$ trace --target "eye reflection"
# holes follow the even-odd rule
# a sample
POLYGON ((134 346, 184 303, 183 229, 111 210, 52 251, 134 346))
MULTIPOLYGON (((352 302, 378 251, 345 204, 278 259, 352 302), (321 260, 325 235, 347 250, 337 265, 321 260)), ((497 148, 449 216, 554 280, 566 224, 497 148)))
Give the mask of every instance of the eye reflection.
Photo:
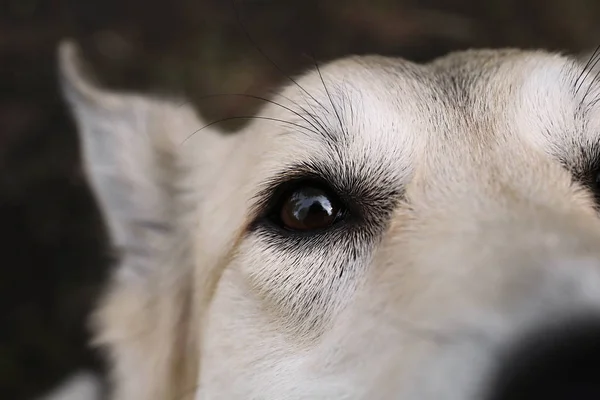
POLYGON ((340 207, 336 205, 332 197, 322 190, 315 187, 307 186, 295 189, 285 200, 282 205, 280 217, 284 227, 291 230, 304 231, 317 230, 326 228, 333 224, 340 211, 340 207))

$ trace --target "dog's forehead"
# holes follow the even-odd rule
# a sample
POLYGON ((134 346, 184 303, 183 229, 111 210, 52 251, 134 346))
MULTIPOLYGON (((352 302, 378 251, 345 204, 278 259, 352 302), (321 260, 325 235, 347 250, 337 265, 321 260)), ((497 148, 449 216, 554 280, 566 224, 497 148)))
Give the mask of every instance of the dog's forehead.
POLYGON ((274 100, 285 106, 272 105, 267 108, 264 116, 286 122, 274 126, 270 120, 259 122, 261 134, 269 137, 263 142, 269 142, 276 151, 268 152, 267 159, 273 162, 265 169, 272 170, 282 165, 298 164, 311 160, 335 166, 341 170, 384 170, 402 180, 408 175, 418 149, 424 147, 425 131, 433 125, 422 116, 438 116, 435 102, 431 102, 432 94, 429 80, 424 78, 430 74, 424 67, 398 59, 375 56, 347 58, 323 65, 305 74, 286 87, 274 100), (424 114, 423 105, 430 108, 430 112, 424 114))
POLYGON ((564 160, 581 157, 582 148, 594 146, 598 139, 600 117, 596 101, 600 95, 595 73, 585 69, 584 65, 577 60, 556 54, 518 50, 490 51, 483 50, 457 53, 430 64, 436 76, 436 85, 446 101, 446 110, 460 110, 445 115, 458 117, 452 125, 468 135, 479 135, 476 142, 481 145, 481 139, 486 138, 501 142, 504 150, 513 145, 525 144, 564 160))
POLYGON ((469 146, 485 153, 488 145, 500 143, 505 150, 525 144, 562 158, 576 157, 582 148, 597 140, 600 129, 600 116, 593 103, 600 96, 592 76, 586 76, 583 65, 570 58, 554 54, 513 50, 501 51, 480 50, 456 53, 427 65, 419 65, 404 60, 374 56, 348 58, 325 65, 302 76, 286 88, 278 98, 287 108, 272 106, 266 115, 286 121, 280 131, 268 130, 284 141, 276 141, 275 164, 287 164, 314 159, 340 164, 353 164, 353 168, 372 168, 385 169, 402 181, 412 172, 418 158, 432 149, 460 148, 469 151, 469 146))

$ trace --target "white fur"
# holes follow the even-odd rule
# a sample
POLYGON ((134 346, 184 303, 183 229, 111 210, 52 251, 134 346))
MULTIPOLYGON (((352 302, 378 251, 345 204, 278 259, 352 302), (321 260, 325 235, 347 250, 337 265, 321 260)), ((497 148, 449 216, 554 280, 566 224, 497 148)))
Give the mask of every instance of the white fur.
POLYGON ((79 125, 87 170, 117 245, 123 247, 123 261, 96 314, 97 343, 106 348, 113 365, 114 400, 348 399, 475 400, 486 390, 499 352, 521 333, 552 318, 564 317, 581 310, 600 310, 600 225, 590 195, 560 162, 579 162, 581 150, 599 139, 600 113, 592 103, 598 94, 591 75, 577 94, 572 90, 584 66, 572 58, 546 53, 510 50, 459 52, 424 66, 382 57, 353 57, 331 63, 298 78, 299 86, 291 84, 273 98, 284 106, 268 104, 259 115, 285 120, 257 119, 235 135, 227 136, 202 122, 188 106, 166 99, 108 93, 90 84, 80 70, 73 45, 65 44, 60 52, 66 92, 79 125), (349 235, 286 247, 282 238, 269 239, 248 227, 256 217, 257 195, 281 170, 306 162, 320 163, 333 172, 335 180, 367 187, 375 207, 389 210, 358 229, 371 232, 352 242, 349 235), (300 117, 308 112, 315 115, 325 133, 314 132, 315 124, 300 117))

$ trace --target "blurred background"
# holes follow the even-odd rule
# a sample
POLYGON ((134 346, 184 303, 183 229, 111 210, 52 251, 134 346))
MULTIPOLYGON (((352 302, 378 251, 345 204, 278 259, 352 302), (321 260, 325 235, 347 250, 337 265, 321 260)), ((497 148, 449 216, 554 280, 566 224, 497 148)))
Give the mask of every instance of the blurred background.
MULTIPOLYGON (((101 219, 80 167, 76 131, 60 95, 56 81, 55 52, 57 43, 67 36, 78 40, 101 82, 110 88, 186 95, 207 120, 254 113, 260 104, 238 95, 204 99, 207 94, 244 93, 264 96, 287 78, 313 64, 349 54, 379 53, 426 61, 451 51, 473 47, 502 47, 511 46, 575 52, 593 49, 600 43, 600 2, 593 0, 240 0, 17 0, 0 0, 0 399, 35 399, 81 368, 103 369, 102 359, 85 345, 88 335, 84 321, 112 265, 101 219)), ((223 126, 232 131, 239 128, 239 123, 223 126)))

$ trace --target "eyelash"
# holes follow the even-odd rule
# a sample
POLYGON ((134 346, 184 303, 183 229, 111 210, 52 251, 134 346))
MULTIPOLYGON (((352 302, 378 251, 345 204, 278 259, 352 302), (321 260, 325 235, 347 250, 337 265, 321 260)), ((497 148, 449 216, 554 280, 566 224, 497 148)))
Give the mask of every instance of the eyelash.
MULTIPOLYGON (((250 223, 247 228, 248 232, 268 229, 271 233, 276 232, 282 236, 302 235, 302 233, 291 233, 278 229, 274 224, 269 222, 268 217, 281 195, 296 185, 308 182, 320 188, 324 188, 336 198, 343 205, 347 212, 342 223, 335 224, 329 229, 318 234, 325 235, 343 230, 347 232, 362 231, 369 235, 376 235, 386 225, 387 217, 401 198, 403 198, 403 191, 395 187, 395 182, 378 179, 373 180, 370 174, 363 177, 349 173, 336 172, 331 166, 317 163, 301 163, 290 166, 264 183, 262 189, 255 194, 250 211, 250 223), (341 183, 337 181, 340 177, 345 177, 341 183)), ((374 174, 376 178, 382 176, 374 174)))
POLYGON ((591 191, 598 206, 600 207, 600 165, 590 168, 585 174, 579 174, 579 177, 576 176, 577 180, 587 187, 591 191))

